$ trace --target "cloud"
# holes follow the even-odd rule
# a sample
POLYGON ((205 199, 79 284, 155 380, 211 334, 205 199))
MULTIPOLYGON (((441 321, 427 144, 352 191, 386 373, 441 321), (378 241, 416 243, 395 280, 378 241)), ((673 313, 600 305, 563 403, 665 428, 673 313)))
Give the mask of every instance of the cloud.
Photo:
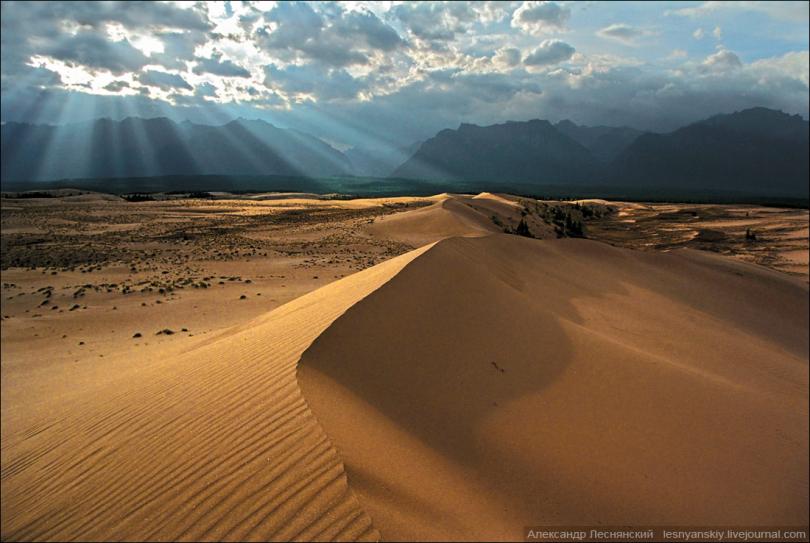
MULTIPOLYGON (((282 3, 34 3, 1 2, 2 18, 0 77, 3 119, 38 118, 60 123, 62 118, 116 113, 175 116, 203 121, 265 115, 338 142, 383 138, 401 145, 461 122, 491 123, 537 117, 558 120, 567 116, 583 124, 629 124, 642 128, 667 129, 719 112, 759 105, 807 115, 808 104, 807 26, 779 15, 798 9, 790 5, 682 4, 677 8, 701 8, 693 14, 638 18, 626 4, 550 2, 282 3), (719 45, 730 28, 734 28, 734 51, 721 47, 707 53, 705 45, 719 45), (605 40, 637 46, 654 34, 656 47, 616 48, 605 40), (701 43, 682 40, 685 31, 705 40, 701 43), (768 33, 756 26, 767 18, 768 33)), ((644 4, 651 14, 662 15, 666 8, 658 4, 644 4)))
POLYGON ((206 59, 200 59, 192 71, 197 74, 203 74, 207 73, 217 75, 224 77, 236 77, 247 78, 251 77, 250 71, 228 60, 222 60, 218 57, 206 59))
POLYGON ((56 87, 63 83, 61 75, 49 69, 38 66, 29 66, 25 65, 15 72, 15 79, 3 78, 1 86, 4 95, 18 95, 23 93, 56 87), (20 80, 24 81, 25 85, 22 89, 16 84, 20 80))
POLYGON ((173 32, 202 35, 212 26, 198 6, 183 9, 171 3, 135 2, 1 2, 2 18, 2 31, 0 37, 2 44, 2 75, 12 77, 26 70, 26 66, 34 56, 47 56, 75 66, 84 66, 92 70, 104 70, 119 74, 139 70, 151 59, 137 47, 147 42, 151 35, 173 32))
POLYGON ((129 89, 131 88, 128 83, 124 81, 117 80, 110 83, 103 88, 110 92, 114 93, 118 93, 125 89, 129 89))
POLYGON ((468 3, 469 5, 476 13, 479 21, 483 23, 500 22, 510 17, 515 8, 514 4, 518 4, 519 2, 497 0, 495 1, 481 1, 468 3))
POLYGON ((149 70, 141 74, 138 79, 142 84, 159 88, 165 90, 181 89, 192 90, 192 86, 184 79, 180 75, 157 71, 149 70))
MULTIPOLYGON (((700 27, 692 33, 693 38, 697 40, 701 40, 707 36, 707 32, 704 28, 700 27)), ((722 28, 718 25, 711 31, 711 35, 717 40, 722 39, 722 28)))
POLYGON ((393 7, 390 16, 402 23, 410 35, 418 39, 430 41, 446 41, 453 40, 457 34, 464 34, 479 16, 470 3, 464 2, 452 2, 448 3, 432 2, 407 2, 393 7))
POLYGON ((524 64, 530 66, 545 66, 559 63, 569 59, 573 56, 576 50, 570 45, 562 41, 554 39, 544 40, 544 41, 528 55, 523 60, 524 64))
POLYGON ((335 30, 337 34, 349 39, 360 39, 370 48, 382 51, 391 51, 402 45, 402 40, 397 32, 391 27, 382 22, 376 15, 369 11, 353 11, 345 14, 336 22, 335 30))
POLYGON ((74 64, 79 64, 90 68, 107 70, 117 74, 139 70, 149 62, 148 58, 140 51, 125 40, 113 42, 95 32, 81 32, 71 36, 64 36, 51 39, 49 43, 43 45, 39 49, 41 55, 74 64))
POLYGON ((171 3, 160 3, 148 1, 108 2, 84 1, 53 1, 37 6, 27 2, 7 2, 10 9, 17 10, 22 9, 33 19, 57 21, 73 21, 81 27, 101 29, 108 23, 116 22, 130 29, 145 29, 149 28, 178 29, 205 31, 212 27, 203 13, 194 7, 186 9, 171 3), (12 5, 23 3, 24 7, 12 5))
POLYGON ((107 22, 118 22, 130 29, 155 28, 153 27, 204 31, 210 29, 211 25, 202 12, 193 8, 185 9, 171 3, 157 3, 149 1, 107 2, 86 1, 76 2, 53 2, 58 5, 55 11, 60 12, 60 16, 71 18, 81 25, 97 26, 107 22))
POLYGON ((672 60, 676 59, 680 59, 687 58, 688 54, 686 50, 680 49, 674 49, 666 58, 672 60))
POLYGON ((422 92, 441 92, 446 91, 457 100, 462 100, 470 105, 474 103, 486 103, 490 104, 501 103, 519 94, 541 94, 542 90, 539 84, 531 80, 531 76, 525 73, 515 76, 508 76, 500 73, 468 74, 454 70, 440 70, 431 73, 427 80, 415 85, 415 89, 421 87, 422 92))
POLYGON ((752 12, 764 14, 776 20, 797 21, 808 22, 808 1, 736 1, 724 0, 722 1, 709 1, 693 6, 667 11, 666 15, 676 15, 697 18, 708 16, 723 12, 752 12))
POLYGON ((183 31, 168 30, 155 32, 153 35, 161 44, 163 48, 162 52, 153 53, 150 57, 150 61, 159 64, 165 68, 181 70, 185 69, 186 63, 194 58, 196 49, 207 42, 209 38, 206 33, 190 31, 183 31))
POLYGON ((597 35, 604 38, 611 39, 630 45, 635 44, 639 38, 653 34, 650 30, 637 27, 622 23, 616 23, 603 28, 597 31, 597 35))
POLYGON ((529 34, 535 35, 564 30, 571 13, 569 8, 560 6, 556 3, 548 1, 525 1, 513 14, 511 22, 512 27, 518 28, 529 34))
MULTIPOLYGON (((519 69, 507 74, 486 74, 476 79, 458 71, 442 71, 405 86, 395 93, 380 97, 373 101, 347 104, 344 114, 361 127, 398 127, 399 141, 420 139, 462 122, 489 124, 510 120, 547 119, 554 121, 567 118, 586 125, 627 125, 642 129, 667 131, 718 113, 730 112, 759 105, 807 115, 807 85, 800 80, 807 54, 776 57, 743 65, 738 69, 713 72, 701 71, 701 62, 685 64, 675 69, 652 70, 649 66, 625 66, 589 62, 584 65, 555 69, 545 73, 543 79, 519 69)), ((339 142, 343 136, 338 130, 328 136, 339 142)), ((290 123, 295 115, 294 109, 284 121, 290 123)), ((392 132, 386 128, 385 133, 391 138, 392 132)), ((314 130, 312 125, 301 129, 314 130)))
POLYGON ((797 52, 790 52, 781 56, 758 60, 750 64, 750 70, 758 75, 760 81, 777 80, 793 80, 802 83, 806 91, 810 83, 810 53, 807 51, 799 51, 797 52))
POLYGON ((314 61, 337 67, 368 64, 373 53, 389 52, 401 45, 402 41, 394 29, 384 23, 370 11, 360 12, 347 12, 337 5, 330 11, 328 19, 307 3, 291 3, 283 2, 263 15, 268 24, 259 28, 257 34, 260 46, 287 61, 314 61))
POLYGON ((363 83, 349 74, 345 69, 313 64, 301 65, 291 65, 283 69, 271 64, 265 68, 265 86, 271 89, 281 90, 292 95, 297 95, 302 99, 302 95, 309 95, 326 101, 339 99, 346 100, 355 98, 364 87, 363 83))
POLYGON ((520 51, 516 48, 507 47, 498 50, 493 60, 497 63, 507 67, 513 67, 520 64, 521 56, 520 51))
POLYGON ((196 86, 195 91, 195 95, 202 97, 212 97, 216 96, 216 87, 211 84, 206 82, 196 86))
POLYGON ((702 72, 722 72, 730 70, 738 69, 742 67, 742 63, 739 58, 734 52, 721 48, 715 53, 706 58, 701 65, 702 72))

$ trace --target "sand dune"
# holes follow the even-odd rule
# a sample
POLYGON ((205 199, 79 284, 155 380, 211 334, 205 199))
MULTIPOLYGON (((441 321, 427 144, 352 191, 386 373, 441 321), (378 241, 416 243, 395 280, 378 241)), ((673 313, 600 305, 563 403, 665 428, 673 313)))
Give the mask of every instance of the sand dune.
POLYGON ((424 208, 379 219, 367 228, 373 235, 407 243, 414 246, 419 246, 452 236, 485 235, 496 231, 495 225, 486 217, 477 213, 472 209, 460 202, 458 198, 447 195, 436 196, 436 202, 424 208))
POLYGON ((499 235, 480 238, 455 238, 442 241, 336 320, 304 354, 298 371, 304 395, 344 460, 350 484, 384 539, 520 539, 524 525, 602 524, 725 525, 807 524, 808 517, 808 389, 808 288, 800 281, 757 267, 691 251, 663 254, 628 251, 585 240, 542 241, 499 235))
MULTIPOLYGON (((152 346, 152 359, 134 357, 90 370, 64 362, 42 365, 51 375, 33 403, 21 392, 4 396, 2 418, 2 539, 190 540, 521 539, 523 526, 535 524, 806 524, 808 499, 808 285, 799 279, 702 252, 644 253, 584 240, 535 240, 501 234, 492 216, 514 225, 522 206, 500 195, 475 196, 440 195, 431 206, 384 216, 366 227, 370 235, 422 247, 308 293, 254 320, 184 347, 152 346), (63 393, 45 402, 61 380, 63 393)), ((4 392, 15 370, 4 364, 4 392)))
POLYGON ((378 539, 378 534, 348 488, 338 455, 308 409, 294 378, 299 355, 341 312, 386 281, 428 247, 391 260, 299 298, 254 321, 180 357, 154 360, 95 387, 90 384, 54 409, 51 404, 32 416, 30 410, 3 405, 2 500, 3 539, 163 540, 378 539))
MULTIPOLYGON (((519 222, 521 206, 515 201, 489 193, 481 193, 475 196, 442 194, 435 197, 436 202, 428 207, 384 217, 378 220, 367 228, 372 235, 407 243, 416 247, 454 236, 476 237, 504 231, 502 225, 515 225, 519 222), (494 223, 493 217, 497 218, 501 225, 494 223)), ((532 223, 532 232, 538 237, 550 236, 552 232, 550 226, 532 223)))

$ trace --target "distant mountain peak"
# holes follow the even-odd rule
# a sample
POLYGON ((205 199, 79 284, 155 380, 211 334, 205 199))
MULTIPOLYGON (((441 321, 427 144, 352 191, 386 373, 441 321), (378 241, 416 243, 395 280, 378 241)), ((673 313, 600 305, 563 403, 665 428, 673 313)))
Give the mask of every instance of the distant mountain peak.
POLYGON ((579 125, 570 120, 566 119, 558 122, 554 125, 555 129, 565 134, 588 149, 598 161, 606 164, 612 160, 641 134, 641 131, 627 127, 591 126, 579 125))
POLYGON ((808 191, 810 123, 798 116, 767 108, 757 107, 731 113, 717 115, 691 124, 666 134, 649 134, 640 137, 616 158, 611 168, 611 182, 633 186, 639 185, 686 189, 708 189, 777 196, 807 197, 808 191))
POLYGON ((797 114, 792 115, 780 110, 758 106, 737 111, 728 115, 761 115, 777 117, 790 117, 801 118, 801 116, 797 114))
POLYGON ((483 127, 463 122, 457 130, 443 129, 435 137, 423 142, 414 155, 392 173, 392 177, 426 179, 447 179, 472 181, 557 183, 566 182, 582 182, 594 175, 596 164, 589 152, 581 145, 555 129, 547 120, 534 119, 530 121, 510 121, 483 127))
POLYGON ((770 121, 807 122, 801 115, 795 114, 790 114, 783 111, 762 107, 755 107, 741 110, 730 113, 717 114, 697 123, 692 124, 719 122, 717 121, 733 121, 737 120, 760 121, 770 121))

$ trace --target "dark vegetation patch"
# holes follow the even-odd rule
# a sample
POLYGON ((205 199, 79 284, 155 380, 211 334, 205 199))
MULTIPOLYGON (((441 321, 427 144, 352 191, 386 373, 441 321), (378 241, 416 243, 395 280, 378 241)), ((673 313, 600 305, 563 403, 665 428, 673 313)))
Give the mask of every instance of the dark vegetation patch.
POLYGON ((152 195, 143 193, 134 193, 130 194, 126 194, 120 195, 124 200, 128 202, 136 202, 155 201, 155 199, 152 195))

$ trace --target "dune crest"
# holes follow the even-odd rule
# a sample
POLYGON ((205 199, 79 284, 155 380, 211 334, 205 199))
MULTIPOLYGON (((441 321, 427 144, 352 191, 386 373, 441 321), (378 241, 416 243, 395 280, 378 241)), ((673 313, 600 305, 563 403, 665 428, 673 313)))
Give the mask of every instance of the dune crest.
POLYGON ((516 201, 499 194, 495 194, 490 192, 482 192, 472 197, 475 200, 490 200, 495 201, 516 207, 520 208, 520 204, 516 201))
POLYGON ((666 254, 629 251, 586 240, 542 241, 501 235, 443 240, 337 319, 304 353, 298 371, 304 396, 342 456, 350 485, 384 539, 519 539, 526 525, 731 525, 806 524, 808 519, 807 353, 808 287, 801 281, 755 266, 689 250, 666 254))
POLYGON ((495 232, 495 227, 488 218, 478 214, 473 210, 464 206, 454 197, 439 195, 436 202, 423 208, 394 215, 390 217, 381 218, 367 228, 373 235, 395 240, 418 247, 450 236, 485 235, 495 232))
POLYGON ((380 286, 431 246, 426 246, 304 295, 215 342, 199 347, 176 359, 156 360, 106 385, 81 391, 74 400, 60 404, 60 413, 43 412, 39 421, 15 418, 13 410, 4 413, 4 436, 2 454, 2 499, 3 539, 21 540, 157 540, 332 540, 375 540, 380 536, 348 487, 339 457, 307 406, 295 379, 296 363, 307 346, 346 309, 380 286))
MULTIPOLYGON (((475 196, 442 194, 430 198, 436 202, 426 207, 381 218, 367 228, 372 235, 399 241, 417 247, 454 236, 477 237, 503 232, 504 225, 516 225, 521 217, 520 213, 521 207, 518 203, 498 195, 484 192, 475 196)), ((551 226, 541 228, 535 227, 534 236, 545 237, 552 234, 551 226)))

